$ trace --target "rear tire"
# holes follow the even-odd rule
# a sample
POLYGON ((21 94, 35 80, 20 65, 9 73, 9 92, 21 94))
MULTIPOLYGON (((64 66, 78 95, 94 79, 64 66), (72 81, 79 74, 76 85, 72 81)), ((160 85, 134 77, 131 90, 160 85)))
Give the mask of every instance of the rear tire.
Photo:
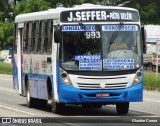
POLYGON ((27 105, 29 108, 30 108, 34 107, 36 103, 36 99, 31 97, 31 93, 30 89, 29 80, 27 80, 27 93, 26 91, 27 95, 26 97, 27 105))
POLYGON ((47 107, 48 100, 39 99, 35 99, 37 100, 37 103, 36 103, 38 107, 43 108, 41 109, 46 109, 47 107))
POLYGON ((117 113, 121 115, 125 115, 128 114, 129 108, 129 102, 125 102, 123 103, 116 103, 116 107, 117 113))

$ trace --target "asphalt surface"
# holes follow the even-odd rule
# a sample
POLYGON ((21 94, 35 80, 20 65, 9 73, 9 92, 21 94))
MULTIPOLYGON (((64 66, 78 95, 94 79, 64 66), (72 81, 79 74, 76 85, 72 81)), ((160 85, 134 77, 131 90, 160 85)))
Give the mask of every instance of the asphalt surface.
POLYGON ((100 124, 102 126, 107 124, 108 125, 115 125, 122 126, 120 125, 127 126, 139 125, 144 126, 156 126, 160 125, 160 92, 148 91, 144 91, 144 100, 145 101, 141 102, 130 103, 130 110, 127 116, 121 116, 117 115, 116 111, 115 106, 111 105, 107 106, 104 106, 100 109, 85 109, 80 106, 71 105, 67 105, 65 106, 65 110, 62 115, 54 114, 52 113, 50 105, 50 101, 48 102, 48 106, 46 109, 40 108, 28 108, 26 105, 26 98, 24 97, 19 96, 17 92, 13 89, 12 76, 8 75, 0 75, 0 122, 5 122, 7 117, 7 119, 11 120, 11 124, 9 123, 3 123, 3 125, 27 125, 21 123, 29 122, 31 123, 35 121, 40 122, 38 123, 42 122, 42 124, 36 124, 39 125, 53 125, 55 124, 59 126, 63 125, 78 126, 85 126, 98 125, 100 124), (20 122, 16 123, 18 120, 18 118, 20 122))

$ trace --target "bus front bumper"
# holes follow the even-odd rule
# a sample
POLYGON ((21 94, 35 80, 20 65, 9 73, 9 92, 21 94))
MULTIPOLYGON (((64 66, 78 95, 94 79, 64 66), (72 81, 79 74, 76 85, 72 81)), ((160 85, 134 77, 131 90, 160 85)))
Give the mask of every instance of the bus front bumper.
POLYGON ((60 103, 76 103, 74 104, 83 103, 108 103, 125 102, 139 102, 143 101, 143 84, 141 83, 135 85, 125 89, 109 90, 82 90, 77 88, 71 87, 73 86, 68 86, 64 84, 61 84, 59 94, 60 103), (97 97, 98 96, 100 97, 97 97))

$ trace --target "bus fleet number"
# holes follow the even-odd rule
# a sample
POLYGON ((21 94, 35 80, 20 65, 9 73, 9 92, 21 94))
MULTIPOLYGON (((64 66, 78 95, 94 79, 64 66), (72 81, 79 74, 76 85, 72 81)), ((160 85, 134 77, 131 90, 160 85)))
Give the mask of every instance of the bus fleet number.
POLYGON ((86 32, 86 37, 87 39, 94 38, 100 38, 101 36, 99 31, 94 32, 94 31, 90 32, 86 32))

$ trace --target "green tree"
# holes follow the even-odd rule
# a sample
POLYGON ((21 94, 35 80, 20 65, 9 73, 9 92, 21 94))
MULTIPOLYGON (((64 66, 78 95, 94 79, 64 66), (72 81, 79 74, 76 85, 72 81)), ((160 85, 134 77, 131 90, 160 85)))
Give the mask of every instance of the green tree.
POLYGON ((13 30, 14 26, 13 22, 10 22, 6 21, 5 23, 1 22, 0 23, 0 40, 1 42, 0 46, 0 50, 4 49, 5 48, 12 47, 13 37, 13 30))
POLYGON ((9 17, 10 5, 8 4, 8 0, 1 0, 0 5, 0 21, 4 22, 6 17, 7 19, 9 17))
POLYGON ((46 0, 49 4, 50 2, 51 7, 50 5, 51 8, 56 8, 57 3, 61 3, 65 6, 63 7, 72 7, 74 5, 81 4, 82 2, 82 0, 46 0))
POLYGON ((19 15, 20 14, 34 12, 43 11, 49 9, 49 5, 50 7, 49 3, 44 0, 26 0, 28 1, 24 0, 22 0, 16 4, 17 5, 13 7, 14 13, 15 15, 19 15))
MULTIPOLYGON (((160 1, 158 0, 133 0, 131 1, 127 4, 125 6, 134 8, 138 10, 139 10, 140 15, 141 19, 141 21, 145 23, 146 24, 160 24, 160 1)), ((127 1, 125 0, 120 0, 116 3, 118 4, 127 1)))
POLYGON ((8 46, 12 46, 13 36, 13 23, 9 22, 9 21, 5 21, 6 19, 8 20, 10 17, 9 13, 11 12, 11 8, 8 2, 8 0, 1 0, 0 5, 0 50, 5 49, 3 48, 8 48, 8 46))

